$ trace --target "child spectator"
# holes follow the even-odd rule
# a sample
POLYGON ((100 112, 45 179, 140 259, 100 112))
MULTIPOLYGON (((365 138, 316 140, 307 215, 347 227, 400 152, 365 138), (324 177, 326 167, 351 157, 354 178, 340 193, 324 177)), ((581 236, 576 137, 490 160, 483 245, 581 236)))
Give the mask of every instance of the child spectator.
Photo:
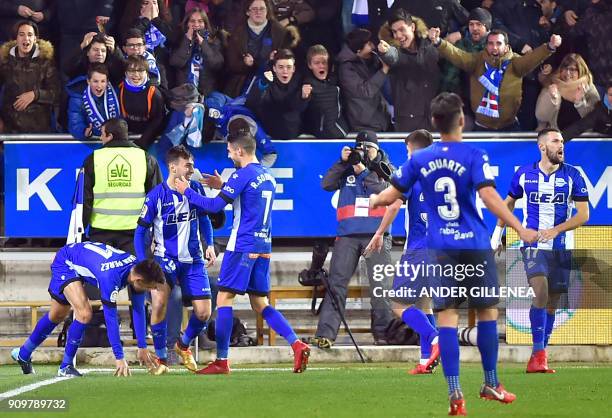
POLYGON ((87 75, 87 87, 82 91, 82 78, 77 78, 66 86, 69 95, 68 112, 68 130, 73 137, 80 140, 84 140, 94 135, 99 136, 101 133, 101 128, 104 123, 110 119, 119 117, 120 113, 119 100, 117 95, 109 79, 108 69, 102 64, 92 64, 87 75))
POLYGON ((342 108, 340 102, 340 90, 338 86, 336 75, 330 71, 329 62, 329 53, 323 45, 314 45, 307 51, 307 63, 310 73, 305 77, 304 84, 312 86, 311 98, 304 116, 304 131, 319 138, 345 138, 349 130, 348 125, 342 114, 342 108))
MULTIPOLYGON (((125 35, 124 44, 122 48, 126 58, 133 56, 138 56, 144 58, 147 64, 147 71, 150 84, 160 86, 163 90, 167 89, 167 81, 166 70, 164 66, 158 64, 155 56, 151 52, 146 49, 145 38, 141 31, 133 28, 129 30, 125 35)), ((124 67, 127 63, 124 59, 124 67)))
POLYGON ((118 92, 121 115, 128 123, 129 134, 137 134, 141 135, 134 143, 144 149, 148 149, 155 140, 162 127, 165 115, 164 99, 159 89, 148 82, 148 65, 144 58, 139 56, 130 56, 127 60, 125 78, 119 85, 118 92))
POLYGON ((246 106, 254 110, 266 130, 273 139, 295 139, 301 134, 302 114, 306 108, 312 89, 311 85, 302 85, 301 80, 295 76, 295 58, 292 52, 286 49, 281 49, 273 56, 273 71, 267 71, 256 83, 250 91, 247 99, 246 106))

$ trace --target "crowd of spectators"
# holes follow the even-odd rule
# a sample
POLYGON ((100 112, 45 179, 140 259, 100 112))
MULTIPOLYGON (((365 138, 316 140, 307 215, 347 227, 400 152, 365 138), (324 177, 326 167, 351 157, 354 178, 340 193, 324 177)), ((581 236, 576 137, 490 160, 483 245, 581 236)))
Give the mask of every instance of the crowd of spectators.
POLYGON ((191 123, 204 142, 219 136, 219 111, 211 112, 206 98, 220 99, 227 113, 236 105, 247 109, 251 123, 269 139, 290 139, 306 133, 319 138, 342 138, 350 131, 366 130, 407 132, 430 127, 429 102, 439 91, 452 91, 463 96, 469 129, 491 131, 526 131, 557 127, 572 136, 591 129, 608 134, 611 130, 612 56, 612 0, 495 0, 473 1, 445 0, 201 0, 0 0, 0 133, 38 133, 67 132, 80 140, 99 135, 103 122, 118 115, 127 121, 130 133, 138 136, 136 143, 145 149, 177 125, 191 123), (190 106, 182 105, 178 114, 172 104, 173 90, 194 87, 190 106))

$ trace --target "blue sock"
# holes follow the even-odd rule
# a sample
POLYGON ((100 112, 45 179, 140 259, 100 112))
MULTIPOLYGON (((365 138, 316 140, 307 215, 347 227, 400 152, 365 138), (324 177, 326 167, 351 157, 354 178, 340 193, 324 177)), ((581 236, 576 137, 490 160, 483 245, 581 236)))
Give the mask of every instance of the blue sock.
POLYGON ((549 339, 553 331, 555 319, 555 313, 551 314, 547 312, 546 316, 545 335, 544 343, 544 347, 547 347, 549 339))
POLYGON ((457 333, 457 328, 443 327, 439 327, 439 343, 441 354, 441 358, 444 374, 448 384, 449 394, 451 394, 456 390, 461 390, 459 382, 459 358, 460 354, 459 347, 459 343, 457 333))
POLYGON ((411 306, 402 312, 402 318, 403 322, 419 334, 420 338, 421 354, 421 358, 424 359, 428 358, 431 354, 431 345, 432 341, 437 335, 436 329, 432 326, 427 317, 422 311, 414 306, 411 306))
POLYGON ((272 307, 273 306, 268 305, 262 312, 262 317, 275 332, 285 338, 291 346, 298 338, 290 325, 282 314, 272 307))
POLYGON ((544 338, 545 330, 546 312, 545 308, 538 308, 531 306, 529 314, 533 344, 533 353, 544 349, 544 338))
POLYGON ((72 364, 77 351, 81 343, 84 332, 87 327, 87 324, 82 323, 75 319, 70 326, 67 333, 66 343, 64 356, 60 368, 63 368, 67 366, 72 364))
POLYGON ((217 359, 228 359, 230 341, 233 324, 233 310, 231 306, 217 307, 217 317, 215 331, 215 335, 217 350, 217 359))
POLYGON ((436 322, 434 314, 426 314, 426 316, 429 321, 434 328, 436 328, 436 322))
POLYGON ((19 352, 19 356, 22 360, 26 361, 30 360, 32 352, 44 341, 57 325, 57 324, 52 322, 49 318, 49 314, 47 313, 38 321, 33 331, 29 337, 21 347, 19 352))
POLYGON ((207 325, 207 321, 200 321, 195 314, 192 312, 187 326, 181 338, 181 342, 184 347, 189 347, 194 338, 198 335, 205 329, 207 325))
POLYGON ((481 360, 485 376, 485 383, 490 386, 496 388, 499 384, 497 376, 497 368, 498 350, 499 342, 497 328, 497 321, 493 320, 491 321, 479 321, 477 325, 477 343, 481 356, 481 360))
POLYGON ((166 318, 160 322, 156 324, 151 324, 151 329, 155 351, 156 354, 159 359, 163 360, 167 359, 167 325, 166 318))

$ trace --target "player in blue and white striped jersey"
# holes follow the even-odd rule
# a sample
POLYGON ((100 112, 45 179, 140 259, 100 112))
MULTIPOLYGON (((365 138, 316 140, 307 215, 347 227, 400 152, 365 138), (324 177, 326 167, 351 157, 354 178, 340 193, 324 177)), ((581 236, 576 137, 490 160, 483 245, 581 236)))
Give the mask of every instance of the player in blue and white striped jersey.
MULTIPOLYGON (((588 193, 585 181, 581 173, 573 166, 564 163, 564 140, 558 129, 544 129, 538 135, 538 145, 541 155, 540 161, 520 167, 514 175, 506 201, 509 208, 513 210, 518 199, 525 198, 523 210, 523 225, 528 228, 538 230, 540 239, 532 244, 521 243, 521 250, 528 281, 535 294, 529 313, 533 343, 533 352, 527 367, 527 373, 555 373, 548 367, 545 349, 553 329, 557 304, 562 293, 567 293, 571 268, 571 251, 574 247, 573 230, 587 222, 589 218, 588 193)), ((504 223, 499 221, 492 238, 492 247, 499 248, 504 223)))
MULTIPOLYGON (((145 259, 148 242, 146 235, 151 227, 153 231, 154 257, 164 270, 168 284, 160 291, 151 291, 153 306, 151 321, 151 327, 156 353, 162 362, 154 374, 160 374, 167 371, 166 363, 167 355, 166 343, 169 325, 166 320, 167 307, 171 289, 179 284, 185 306, 193 305, 193 311, 183 335, 178 339, 174 348, 177 354, 181 357, 186 368, 194 372, 197 367, 189 347, 193 339, 204 330, 211 312, 211 291, 204 258, 208 259, 208 266, 215 262, 215 257, 211 222, 205 212, 192 205, 187 198, 175 190, 174 184, 175 178, 191 178, 194 172, 194 157, 184 146, 180 145, 170 149, 166 157, 169 173, 166 182, 159 184, 147 194, 135 234, 134 246, 139 260, 145 259), (203 234, 208 246, 204 253, 200 240, 203 234)), ((194 180, 191 185, 197 193, 204 194, 202 186, 194 180)))

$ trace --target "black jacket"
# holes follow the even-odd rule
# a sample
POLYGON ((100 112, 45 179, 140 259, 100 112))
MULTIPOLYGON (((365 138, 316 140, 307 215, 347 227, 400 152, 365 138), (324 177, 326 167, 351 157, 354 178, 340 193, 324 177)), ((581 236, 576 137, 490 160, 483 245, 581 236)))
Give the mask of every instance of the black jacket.
POLYGON ((273 82, 269 83, 263 78, 259 79, 251 89, 247 97, 246 106, 255 112, 262 123, 265 130, 273 139, 293 139, 298 137, 301 132, 302 120, 302 115, 308 104, 308 99, 302 99, 302 85, 301 78, 296 73, 288 84, 282 84, 275 78, 273 82))
MULTIPOLYGON (((94 155, 92 152, 85 160, 83 164, 84 172, 83 203, 83 226, 86 228, 90 223, 93 207, 93 189, 95 182, 94 159, 94 155)), ((146 152, 147 164, 147 170, 145 182, 145 193, 147 193, 163 181, 163 179, 159 165, 156 158, 146 152)), ((126 147, 138 147, 131 140, 122 140, 118 139, 109 141, 104 147, 115 147, 119 148, 126 147)))
POLYGON ((330 74, 327 79, 322 81, 311 74, 305 78, 304 83, 312 85, 312 91, 310 100, 304 116, 304 131, 319 138, 333 139, 346 137, 349 130, 348 124, 342 114, 342 109, 340 101, 340 91, 335 74, 330 74))
POLYGON ((164 99, 159 87, 149 85, 146 89, 140 92, 130 92, 124 85, 125 81, 118 86, 117 91, 123 118, 127 121, 130 134, 139 134, 142 136, 134 143, 144 149, 148 149, 162 131, 165 115, 164 99), (150 102, 149 96, 151 89, 154 89, 150 102))
POLYGON ((577 121, 565 129, 562 133, 562 135, 566 142, 581 135, 583 133, 588 130, 592 130, 598 133, 608 135, 612 135, 612 112, 602 103, 600 103, 589 113, 583 118, 577 121))

